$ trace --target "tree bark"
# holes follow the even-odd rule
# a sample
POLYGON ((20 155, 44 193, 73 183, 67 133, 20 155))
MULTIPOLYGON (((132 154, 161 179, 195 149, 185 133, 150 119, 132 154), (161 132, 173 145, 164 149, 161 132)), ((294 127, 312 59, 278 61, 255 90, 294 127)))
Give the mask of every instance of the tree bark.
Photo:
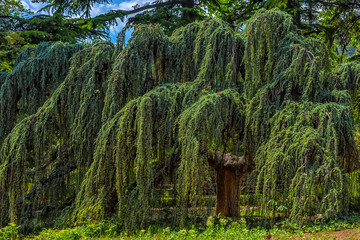
POLYGON ((210 165, 216 170, 216 206, 214 215, 218 215, 223 216, 236 218, 240 216, 240 204, 241 180, 245 177, 251 172, 254 167, 252 162, 246 161, 243 156, 239 157, 228 153, 224 154, 217 152, 210 152, 208 160, 210 165))
POLYGON ((218 215, 230 217, 239 217, 240 211, 240 186, 241 176, 235 172, 225 168, 219 167, 221 168, 216 169, 216 204, 215 215, 218 215))

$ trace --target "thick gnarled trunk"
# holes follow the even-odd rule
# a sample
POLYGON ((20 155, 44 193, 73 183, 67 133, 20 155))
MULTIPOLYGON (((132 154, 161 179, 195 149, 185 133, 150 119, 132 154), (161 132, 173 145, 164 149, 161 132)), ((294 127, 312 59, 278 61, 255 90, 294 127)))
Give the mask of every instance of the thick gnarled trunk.
POLYGON ((241 176, 234 171, 228 170, 230 169, 220 167, 220 168, 216 169, 216 204, 215 215, 218 215, 230 217, 239 217, 240 211, 240 204, 239 206, 240 201, 239 196, 240 198, 240 186, 241 176))
POLYGON ((243 156, 239 157, 231 154, 224 154, 217 152, 210 152, 209 157, 209 163, 216 171, 216 204, 215 215, 230 217, 236 218, 240 216, 240 194, 241 180, 253 169, 253 165, 246 161, 243 156))

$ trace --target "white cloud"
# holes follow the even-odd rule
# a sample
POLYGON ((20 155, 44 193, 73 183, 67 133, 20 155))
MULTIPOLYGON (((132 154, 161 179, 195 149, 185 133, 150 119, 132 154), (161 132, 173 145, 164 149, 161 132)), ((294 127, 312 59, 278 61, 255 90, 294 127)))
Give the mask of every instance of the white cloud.
POLYGON ((92 17, 102 14, 103 14, 111 10, 130 10, 137 4, 141 5, 149 1, 147 0, 132 0, 130 1, 125 1, 120 3, 102 4, 98 4, 94 5, 94 6, 90 14, 91 14, 92 17))
MULTIPOLYGON (((32 0, 23 0, 21 1, 23 5, 26 9, 30 9, 31 10, 35 13, 36 13, 47 4, 39 3, 34 3, 30 1, 32 0)), ((44 12, 39 12, 42 13, 46 13, 44 12)))
POLYGON ((30 7, 26 1, 22 0, 21 2, 25 9, 30 9, 30 7))
POLYGON ((120 9, 129 10, 134 8, 131 8, 137 4, 141 5, 149 1, 143 0, 138 0, 136 1, 126 1, 119 4, 119 7, 120 9))
MULTIPOLYGON (((94 5, 94 6, 91 12, 91 17, 92 17, 109 12, 111 10, 132 10, 134 5, 138 4, 141 6, 145 3, 149 2, 149 0, 132 0, 130 1, 126 1, 118 3, 104 4, 100 4, 94 5)), ((111 27, 110 30, 110 35, 113 40, 122 29, 125 26, 126 22, 122 22, 119 18, 117 21, 117 25, 111 27)), ((127 16, 127 17, 131 17, 135 15, 135 14, 127 16)), ((131 31, 128 33, 126 38, 129 38, 128 34, 129 35, 131 31)))

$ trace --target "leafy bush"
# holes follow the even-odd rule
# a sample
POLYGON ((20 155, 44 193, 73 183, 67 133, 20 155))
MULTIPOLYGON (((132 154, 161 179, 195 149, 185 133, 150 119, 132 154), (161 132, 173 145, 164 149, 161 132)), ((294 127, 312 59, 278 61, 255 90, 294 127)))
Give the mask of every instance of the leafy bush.
POLYGON ((15 226, 17 225, 13 223, 10 223, 9 226, 5 227, 0 229, 0 240, 7 240, 12 239, 10 240, 20 239, 20 237, 18 231, 19 226, 15 226))
MULTIPOLYGON (((265 236, 271 236, 276 239, 288 238, 290 236, 301 236, 306 232, 311 233, 325 231, 334 231, 360 227, 360 216, 354 212, 352 215, 329 221, 317 220, 303 224, 299 224, 286 221, 269 224, 265 224, 261 221, 254 223, 247 222, 245 218, 235 219, 221 217, 211 216, 205 221, 203 221, 203 225, 188 225, 188 228, 182 228, 165 226, 153 225, 147 229, 131 232, 121 231, 113 219, 106 220, 98 222, 89 220, 81 225, 70 229, 69 228, 60 230, 56 229, 44 229, 38 236, 28 236, 28 239, 65 240, 92 239, 92 238, 107 239, 124 239, 170 239, 241 239, 245 240, 256 239, 264 239, 265 236), (271 226, 268 228, 264 226, 271 226)), ((0 240, 7 239, 20 239, 18 232, 19 225, 11 224, 4 228, 0 229, 0 240)))
POLYGON ((38 240, 42 239, 67 240, 74 240, 91 238, 103 236, 106 237, 115 237, 118 233, 118 226, 113 223, 104 220, 100 222, 94 221, 89 221, 83 225, 70 229, 69 228, 60 230, 54 229, 46 229, 42 231, 39 235, 33 237, 33 239, 38 239, 38 240))

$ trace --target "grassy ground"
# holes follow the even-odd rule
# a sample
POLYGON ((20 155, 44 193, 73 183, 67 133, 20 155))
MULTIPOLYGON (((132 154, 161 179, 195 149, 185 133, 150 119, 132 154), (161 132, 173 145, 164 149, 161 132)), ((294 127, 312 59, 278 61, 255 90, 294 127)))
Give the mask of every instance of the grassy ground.
POLYGON ((245 233, 230 231, 220 231, 214 234, 204 234, 192 235, 188 232, 187 236, 180 236, 176 234, 162 235, 158 235, 156 234, 152 235, 148 234, 132 236, 125 237, 125 236, 116 238, 106 237, 94 238, 94 240, 104 240, 143 239, 151 239, 155 240, 170 239, 204 239, 208 240, 213 239, 257 239, 261 240, 266 239, 298 240, 302 239, 315 240, 321 239, 324 240, 336 239, 337 240, 360 240, 360 228, 356 228, 354 229, 349 229, 337 231, 324 231, 313 233, 299 233, 295 234, 284 231, 274 231, 266 232, 255 230, 245 233))
POLYGON ((357 213, 352 215, 339 219, 326 222, 322 221, 315 221, 307 224, 299 225, 287 222, 276 222, 272 225, 265 225, 262 223, 248 222, 244 219, 234 220, 222 218, 209 217, 205 223, 190 227, 181 229, 179 228, 161 227, 152 226, 147 229, 140 230, 132 232, 126 232, 120 231, 118 227, 113 221, 109 220, 98 222, 90 222, 86 224, 72 228, 62 229, 45 229, 37 235, 27 236, 21 236, 18 232, 18 226, 12 224, 7 227, 0 229, 0 240, 7 239, 48 239, 65 240, 92 239, 96 240, 105 239, 141 239, 145 240, 152 239, 156 240, 169 239, 202 239, 206 240, 215 239, 274 239, 360 239, 360 217, 357 213))

